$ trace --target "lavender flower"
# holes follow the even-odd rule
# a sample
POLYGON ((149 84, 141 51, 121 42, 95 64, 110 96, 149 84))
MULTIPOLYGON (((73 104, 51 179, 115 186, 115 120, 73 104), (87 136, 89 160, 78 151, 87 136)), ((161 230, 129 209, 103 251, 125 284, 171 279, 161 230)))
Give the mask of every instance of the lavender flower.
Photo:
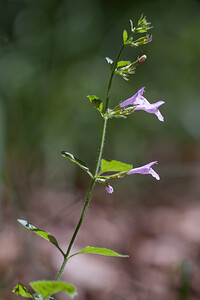
POLYGON ((157 161, 153 161, 155 162, 152 162, 143 166, 136 168, 131 169, 129 172, 127 172, 128 175, 135 174, 135 173, 142 174, 149 174, 151 175, 158 180, 160 180, 160 178, 158 174, 151 168, 154 164, 157 164, 157 161))
POLYGON ((112 186, 111 185, 107 185, 105 189, 106 189, 106 191, 110 194, 112 194, 114 190, 112 186))
POLYGON ((149 113, 155 114, 158 118, 159 120, 163 122, 164 120, 164 118, 160 112, 158 108, 160 106, 166 102, 162 101, 159 101, 155 103, 151 104, 142 96, 144 92, 145 87, 143 87, 134 95, 130 98, 122 102, 120 105, 121 108, 124 108, 130 105, 135 106, 136 106, 134 110, 134 111, 139 110, 143 110, 149 113))

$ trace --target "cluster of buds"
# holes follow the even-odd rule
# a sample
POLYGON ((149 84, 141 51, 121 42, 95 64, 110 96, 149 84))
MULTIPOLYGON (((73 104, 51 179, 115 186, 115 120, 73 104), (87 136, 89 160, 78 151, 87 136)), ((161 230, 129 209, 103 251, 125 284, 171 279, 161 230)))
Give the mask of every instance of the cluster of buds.
POLYGON ((123 79, 127 80, 127 81, 129 80, 128 75, 134 74, 135 72, 136 66, 141 63, 145 61, 147 57, 146 55, 142 55, 142 56, 138 58, 135 62, 127 61, 119 61, 115 70, 115 73, 123 77, 123 79))
POLYGON ((133 26, 133 23, 131 19, 130 21, 131 27, 131 31, 135 33, 144 33, 148 31, 148 30, 152 28, 152 26, 150 26, 151 24, 149 21, 148 23, 145 16, 144 18, 142 14, 138 22, 136 27, 133 26))
POLYGON ((141 16, 135 28, 133 25, 132 19, 131 21, 130 19, 131 29, 131 33, 129 37, 128 34, 126 30, 123 31, 123 37, 124 45, 129 46, 133 46, 135 47, 146 44, 152 41, 152 36, 150 35, 146 35, 141 37, 136 40, 133 39, 133 34, 138 33, 146 33, 149 29, 153 28, 150 25, 151 23, 147 21, 145 17, 141 16))
MULTIPOLYGON (((87 96, 95 109, 97 109, 103 118, 107 119, 116 118, 125 118, 136 111, 142 110, 148 113, 156 115, 159 121, 163 122, 164 120, 159 108, 165 101, 158 101, 154 103, 150 103, 143 95, 145 87, 142 87, 131 97, 125 100, 115 107, 113 109, 109 108, 103 113, 103 101, 95 95, 91 95, 87 96)), ((133 166, 122 162, 113 160, 109 161, 102 159, 101 162, 101 167, 99 172, 96 177, 98 183, 102 183, 109 194, 112 194, 114 190, 112 186, 108 183, 110 179, 115 179, 134 174, 149 174, 159 181, 160 179, 159 175, 151 167, 157 163, 157 161, 151 162, 143 166, 133 168, 133 166)), ((124 46, 137 46, 151 42, 151 37, 147 35, 141 37, 134 41, 133 36, 134 33, 146 33, 150 28, 150 23, 146 21, 146 18, 142 16, 138 22, 136 27, 133 27, 133 22, 131 21, 131 32, 130 37, 125 29, 123 35, 124 46)), ((113 73, 120 75, 123 79, 128 80, 128 75, 134 74, 136 67, 148 58, 145 54, 137 58, 137 60, 133 62, 123 60, 114 62, 110 57, 106 57, 107 62, 111 67, 113 73)), ((85 163, 78 159, 68 152, 63 151, 62 155, 77 164, 88 173, 88 174, 93 179, 93 174, 89 170, 85 163)))
POLYGON ((133 38, 134 37, 131 37, 123 43, 126 44, 124 45, 135 47, 146 44, 152 41, 152 35, 148 35, 141 37, 138 39, 134 41, 133 38))

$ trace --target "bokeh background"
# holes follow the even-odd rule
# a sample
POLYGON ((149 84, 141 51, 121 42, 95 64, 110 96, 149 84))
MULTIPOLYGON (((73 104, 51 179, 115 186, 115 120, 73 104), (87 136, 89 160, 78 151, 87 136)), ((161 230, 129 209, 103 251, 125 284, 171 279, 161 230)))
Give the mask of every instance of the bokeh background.
MULTIPOLYGON (((70 262, 63 279, 75 284, 79 292, 78 300, 123 299, 129 300, 174 299, 200 299, 199 277, 200 245, 200 104, 199 96, 200 44, 199 34, 200 24, 200 2, 196 0, 115 1, 95 0, 41 0, 0 0, 0 221, 0 299, 19 299, 9 291, 19 280, 26 284, 30 281, 42 279, 54 279, 61 263, 61 258, 53 246, 21 228, 15 219, 23 218, 55 235, 64 249, 78 219, 89 181, 86 175, 69 161, 61 157, 60 150, 69 151, 87 163, 90 168, 94 169, 100 138, 101 118, 86 98, 87 94, 95 94, 104 100, 110 72, 105 56, 115 59, 121 45, 123 29, 130 29, 129 18, 135 23, 143 13, 153 25, 151 43, 137 48, 125 49, 122 59, 134 61, 139 55, 146 54, 148 58, 137 70, 128 82, 117 76, 113 85, 110 106, 114 106, 131 96, 142 86, 146 87, 145 97, 152 103, 163 99, 166 103, 160 108, 166 122, 160 123, 155 116, 141 111, 129 116, 127 120, 115 119, 109 125, 103 158, 120 160, 132 164, 136 167, 155 160, 160 162, 155 168, 162 178, 159 183, 149 176, 136 175, 112 183, 116 192, 110 197, 101 186, 97 186, 88 214, 74 249, 80 249, 88 245, 107 247, 131 255, 128 260, 122 260, 90 256, 82 256, 70 262)), ((66 295, 59 294, 56 299, 66 299, 66 295)))

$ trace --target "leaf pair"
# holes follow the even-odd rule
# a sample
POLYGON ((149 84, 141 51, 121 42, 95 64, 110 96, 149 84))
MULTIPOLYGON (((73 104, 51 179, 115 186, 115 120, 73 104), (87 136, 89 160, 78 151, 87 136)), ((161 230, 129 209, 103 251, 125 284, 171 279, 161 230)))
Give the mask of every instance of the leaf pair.
MULTIPOLYGON (((66 282, 60 281, 49 281, 44 280, 40 281, 31 282, 30 285, 33 289, 35 293, 30 292, 22 283, 18 283, 14 288, 12 292, 23 297, 27 298, 31 298, 35 300, 45 300, 55 299, 50 296, 63 291, 65 291, 69 297, 73 298, 77 294, 75 288, 72 284, 66 282)), ((56 246, 60 250, 66 260, 74 256, 80 254, 94 254, 106 256, 121 257, 127 257, 127 255, 122 255, 112 250, 106 248, 102 248, 98 247, 88 246, 81 250, 75 253, 68 257, 67 258, 65 253, 61 250, 55 237, 43 230, 39 229, 25 220, 18 220, 19 223, 29 230, 33 231, 35 233, 56 246)))
MULTIPOLYGON (((110 178, 119 178, 123 176, 132 169, 132 165, 120 162, 115 160, 107 161, 103 159, 101 161, 101 168, 97 178, 98 181, 102 182, 110 178), (102 173, 106 173, 109 172, 115 172, 115 174, 103 175, 102 177, 102 173)), ((62 151, 62 156, 69 159, 73 162, 80 166, 83 169, 93 178, 93 176, 90 172, 89 169, 85 163, 81 160, 75 157, 75 156, 68 152, 64 151, 62 151)), ((130 107, 123 109, 122 109, 118 106, 115 110, 111 111, 109 117, 126 117, 124 116, 130 113, 134 110, 134 107, 130 107)), ((29 225, 25 223, 27 221, 22 221, 22 225, 23 225, 29 229, 32 229, 29 225)), ((35 233, 39 234, 40 230, 35 233)), ((51 241, 53 237, 51 235, 51 239, 50 242, 51 241)), ((36 230, 34 227, 33 231, 36 230)), ((48 235, 48 239, 49 241, 49 237, 48 235)), ((57 243, 56 246, 58 247, 57 243)))
MULTIPOLYGON (((64 256, 65 257, 66 256, 62 250, 61 250, 55 237, 43 230, 39 229, 33 225, 28 222, 27 221, 18 219, 18 222, 26 228, 32 231, 41 237, 55 245, 62 253, 64 256)), ((106 256, 110 256, 127 257, 127 255, 123 255, 119 254, 112 250, 105 248, 96 247, 90 246, 88 246, 86 247, 80 251, 75 253, 68 257, 68 259, 78 254, 81 254, 86 253, 102 255, 106 256)), ((104 170, 111 169, 110 167, 106 166, 106 162, 103 167, 104 171, 102 172, 107 172, 104 170)), ((112 170, 116 170, 116 165, 115 167, 113 163, 112 170)), ((122 169, 122 166, 119 168, 122 169)))

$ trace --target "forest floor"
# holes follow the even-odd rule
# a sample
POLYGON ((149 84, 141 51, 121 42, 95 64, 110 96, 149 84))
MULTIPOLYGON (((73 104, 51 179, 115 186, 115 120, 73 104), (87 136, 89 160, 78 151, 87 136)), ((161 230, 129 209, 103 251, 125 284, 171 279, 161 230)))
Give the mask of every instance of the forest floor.
MULTIPOLYGON (((79 250, 88 245, 110 248, 121 254, 128 254, 129 258, 116 258, 85 254, 74 257, 68 263, 62 279, 75 285, 78 291, 77 300, 195 300, 200 299, 200 203, 199 199, 200 189, 198 182, 194 181, 187 185, 181 182, 172 187, 169 183, 156 190, 154 184, 148 184, 143 192, 136 190, 126 190, 125 196, 121 193, 118 197, 114 195, 110 196, 100 189, 95 194, 72 252, 79 250)), ((3 225, 0 235, 0 300, 16 300, 21 298, 10 292, 13 286, 19 281, 28 286, 28 282, 43 279, 54 279, 62 262, 62 256, 53 245, 24 228, 16 222, 16 218, 25 219, 36 226, 49 232, 56 237, 61 247, 65 250, 78 220, 83 202, 81 194, 77 192, 56 191, 38 188, 31 194, 24 210, 15 209, 5 201, 3 208, 3 225)), ((66 294, 62 293, 56 295, 57 300, 67 299, 66 294)))

